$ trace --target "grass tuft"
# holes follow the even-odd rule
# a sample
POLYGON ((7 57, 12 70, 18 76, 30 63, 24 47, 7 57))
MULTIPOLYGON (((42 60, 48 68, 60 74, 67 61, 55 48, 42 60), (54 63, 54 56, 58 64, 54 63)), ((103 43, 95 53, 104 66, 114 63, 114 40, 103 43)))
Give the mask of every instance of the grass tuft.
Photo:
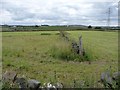
POLYGON ((77 61, 79 62, 84 61, 89 61, 90 59, 88 55, 86 53, 86 55, 82 57, 78 54, 77 54, 72 50, 71 45, 71 44, 66 42, 62 42, 62 43, 58 45, 59 44, 54 45, 50 50, 51 56, 55 58, 58 58, 65 61, 77 61))

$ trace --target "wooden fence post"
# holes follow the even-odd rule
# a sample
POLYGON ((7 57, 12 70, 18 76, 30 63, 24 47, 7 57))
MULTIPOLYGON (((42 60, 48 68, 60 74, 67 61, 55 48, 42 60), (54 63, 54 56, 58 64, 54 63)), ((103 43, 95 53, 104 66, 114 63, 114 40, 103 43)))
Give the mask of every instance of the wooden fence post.
POLYGON ((79 55, 83 55, 83 51, 82 42, 82 36, 80 36, 79 39, 79 55))

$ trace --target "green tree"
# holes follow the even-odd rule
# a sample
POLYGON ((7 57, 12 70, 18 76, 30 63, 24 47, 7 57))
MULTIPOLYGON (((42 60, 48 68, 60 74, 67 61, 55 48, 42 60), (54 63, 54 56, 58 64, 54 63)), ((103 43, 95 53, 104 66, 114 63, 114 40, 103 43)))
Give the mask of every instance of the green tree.
POLYGON ((90 29, 93 27, 90 25, 87 27, 90 29))

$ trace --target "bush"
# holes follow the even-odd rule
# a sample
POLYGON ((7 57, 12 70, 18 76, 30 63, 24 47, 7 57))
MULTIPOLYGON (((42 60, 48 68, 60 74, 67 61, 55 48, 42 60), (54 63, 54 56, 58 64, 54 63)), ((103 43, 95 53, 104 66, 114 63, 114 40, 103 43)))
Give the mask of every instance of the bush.
POLYGON ((41 33, 41 35, 51 35, 51 33, 41 33))
POLYGON ((90 25, 87 27, 90 29, 93 27, 90 25))
POLYGON ((100 27, 95 27, 95 29, 103 29, 100 27))
POLYGON ((35 25, 35 27, 40 27, 37 25, 35 25))

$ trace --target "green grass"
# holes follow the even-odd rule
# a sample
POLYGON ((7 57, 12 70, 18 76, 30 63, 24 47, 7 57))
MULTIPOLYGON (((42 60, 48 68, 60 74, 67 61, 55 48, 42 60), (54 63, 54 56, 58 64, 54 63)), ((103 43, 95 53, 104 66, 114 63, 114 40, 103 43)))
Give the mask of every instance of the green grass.
MULTIPOLYGON (((0 81, 2 78, 2 43, 0 43, 0 81)), ((0 42, 2 42, 2 33, 0 31, 0 42)), ((2 87, 2 82, 0 82, 0 90, 2 87)))
POLYGON ((68 26, 70 27, 64 26, 41 26, 37 27, 33 26, 21 26, 13 27, 5 26, 0 27, 3 29, 1 30, 5 32, 12 31, 50 31, 63 30, 76 30, 89 29, 87 27, 79 26, 68 26))
POLYGON ((38 80, 43 83, 51 81, 53 83, 58 81, 63 83, 66 87, 73 87, 74 85, 74 79, 76 82, 76 87, 103 87, 96 82, 100 79, 100 74, 105 71, 109 69, 112 73, 118 70, 118 60, 117 52, 118 48, 117 45, 118 40, 117 36, 117 32, 111 32, 83 31, 77 31, 69 32, 71 38, 75 38, 77 42, 80 34, 82 34, 83 38, 84 47, 92 62, 90 65, 88 61, 83 62, 77 62, 70 60, 66 60, 65 61, 66 57, 60 57, 69 54, 70 54, 69 48, 69 43, 66 43, 65 40, 61 39, 59 36, 57 31, 47 32, 48 31, 44 32, 3 32, 2 35, 3 40, 2 43, 2 49, 3 73, 7 70, 12 70, 16 71, 19 75, 20 76, 24 75, 28 78, 33 78, 38 80), (52 35, 41 35, 41 33, 49 33, 52 35), (64 54, 64 55, 61 55, 61 53, 64 54), (81 84, 84 82, 84 85, 81 84), (56 76, 55 74, 56 71, 56 76))
POLYGON ((78 41, 79 38, 77 38, 81 35, 82 35, 83 43, 83 47, 87 50, 85 51, 89 54, 87 55, 90 55, 94 62, 96 60, 109 61, 107 62, 111 61, 109 62, 114 61, 118 61, 118 32, 110 32, 94 31, 73 31, 71 32, 70 32, 72 37, 78 41))

